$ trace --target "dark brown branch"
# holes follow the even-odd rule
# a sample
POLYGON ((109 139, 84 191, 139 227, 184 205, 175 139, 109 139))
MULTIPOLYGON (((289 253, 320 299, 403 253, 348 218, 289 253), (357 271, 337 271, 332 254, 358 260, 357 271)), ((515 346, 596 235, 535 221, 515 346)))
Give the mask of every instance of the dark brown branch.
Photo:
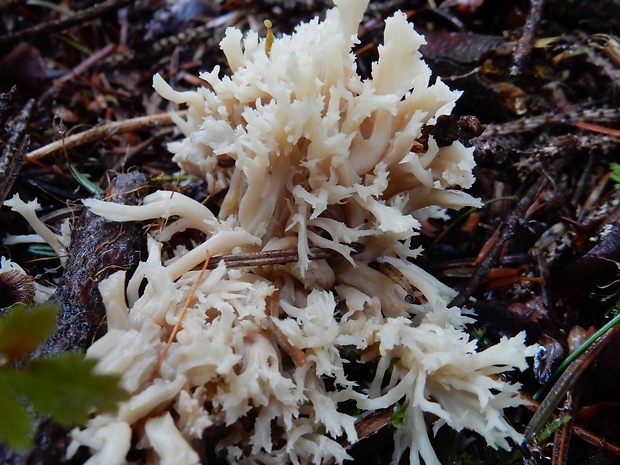
MULTIPOLYGON (((75 223, 68 259, 58 287, 52 298, 60 307, 57 329, 49 340, 32 355, 36 357, 48 356, 72 350, 85 350, 105 328, 105 310, 97 286, 100 281, 119 269, 131 270, 137 265, 140 236, 140 230, 134 222, 119 223, 108 221, 86 210, 75 223)), ((80 451, 70 461, 65 458, 65 451, 70 441, 67 428, 40 418, 35 418, 36 429, 35 446, 29 453, 18 453, 0 444, 0 463, 8 465, 55 465, 61 463, 69 465, 83 463, 86 459, 80 451)), ((145 185, 148 179, 143 173, 134 172, 121 175, 112 180, 106 194, 106 199, 123 204, 137 204, 139 200, 139 189, 145 185)))
POLYGON ((515 233, 516 228, 519 221, 524 218, 525 214, 540 192, 548 183, 548 179, 541 175, 528 190, 525 195, 519 202, 506 220, 499 226, 499 237, 487 255, 476 269, 465 288, 450 302, 449 306, 463 307, 478 288, 482 280, 496 263, 505 242, 512 238, 515 233))
POLYGON ((13 33, 0 36, 0 44, 14 43, 34 36, 50 33, 56 31, 60 31, 72 26, 77 25, 97 17, 108 11, 121 8, 132 3, 131 0, 108 0, 80 12, 70 15, 63 16, 55 20, 47 22, 13 33))
POLYGON ((482 142, 495 137, 534 132, 540 129, 547 124, 573 124, 579 121, 584 121, 602 123, 612 123, 620 120, 620 109, 616 108, 601 108, 599 109, 577 109, 572 111, 561 113, 549 113, 540 115, 497 124, 488 124, 483 134, 472 140, 473 145, 478 145, 482 142))
POLYGON ((13 123, 11 134, 7 143, 4 148, 0 157, 0 204, 5 200, 20 170, 30 143, 30 139, 26 132, 28 123, 34 111, 35 103, 31 98, 26 104, 13 123))
POLYGON ((514 64, 511 70, 511 74, 516 75, 522 72, 529 59, 538 26, 541 20, 544 0, 531 0, 530 9, 523 29, 523 33, 517 43, 513 56, 513 62, 514 64))

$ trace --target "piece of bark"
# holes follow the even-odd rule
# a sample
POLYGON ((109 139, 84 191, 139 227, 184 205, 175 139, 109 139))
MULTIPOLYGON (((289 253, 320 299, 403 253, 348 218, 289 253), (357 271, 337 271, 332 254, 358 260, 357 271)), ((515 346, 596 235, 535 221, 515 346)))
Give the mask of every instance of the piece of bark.
MULTIPOLYGON (((104 279, 119 270, 132 270, 137 265, 140 239, 138 224, 131 222, 113 222, 96 215, 86 208, 74 226, 68 259, 58 286, 51 300, 59 305, 60 313, 56 330, 52 336, 38 351, 37 356, 57 354, 72 350, 84 351, 99 337, 105 333, 105 309, 97 285, 104 279)), ((104 198, 118 203, 133 205, 139 204, 140 190, 147 182, 147 176, 137 171, 117 176, 110 184, 104 198)))

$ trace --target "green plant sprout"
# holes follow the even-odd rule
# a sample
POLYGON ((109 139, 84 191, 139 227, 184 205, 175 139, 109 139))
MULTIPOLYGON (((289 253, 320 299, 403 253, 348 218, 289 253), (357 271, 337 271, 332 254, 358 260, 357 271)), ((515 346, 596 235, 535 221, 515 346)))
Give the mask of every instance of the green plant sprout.
POLYGON ((98 186, 89 179, 82 173, 76 169, 72 164, 67 164, 68 168, 73 178, 92 195, 103 194, 105 191, 98 186))
POLYGON ((57 257, 57 255, 53 248, 47 244, 33 244, 28 247, 28 253, 40 257, 50 258, 53 257, 57 257))
POLYGON ((569 415, 565 415, 554 419, 548 422, 544 428, 537 434, 536 439, 539 444, 545 441, 550 437, 564 425, 570 422, 573 417, 569 415))

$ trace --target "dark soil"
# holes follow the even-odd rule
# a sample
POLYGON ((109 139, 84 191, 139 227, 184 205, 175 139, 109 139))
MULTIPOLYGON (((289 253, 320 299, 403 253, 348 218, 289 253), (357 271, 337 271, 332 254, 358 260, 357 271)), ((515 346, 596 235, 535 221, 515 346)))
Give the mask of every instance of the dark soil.
MULTIPOLYGON (((453 221, 426 223, 420 240, 426 251, 419 264, 461 291, 454 304, 470 306, 478 313, 477 334, 488 343, 526 329, 530 340, 546 347, 545 357, 520 377, 523 396, 531 398, 572 350, 611 318, 619 294, 620 228, 620 172, 610 176, 610 163, 620 162, 620 0, 555 0, 449 0, 433 2, 395 0, 371 3, 360 34, 360 72, 368 74, 382 37, 383 19, 401 8, 429 42, 421 49, 434 74, 463 93, 455 111, 455 117, 426 130, 440 141, 463 140, 475 146, 477 182, 472 191, 487 203, 478 211, 452 213, 453 221), (458 117, 475 116, 487 128, 480 136, 475 119, 458 117)), ((93 195, 76 171, 104 191, 119 173, 144 172, 150 187, 176 188, 169 177, 179 170, 166 151, 166 143, 180 135, 167 120, 124 125, 129 119, 157 115, 170 108, 152 91, 151 78, 157 71, 177 89, 198 87, 198 73, 224 63, 218 44, 227 25, 262 30, 264 18, 272 20, 275 33, 288 32, 300 21, 324 14, 329 2, 290 0, 181 0, 167 4, 158 0, 63 1, 54 9, 44 2, 0 0, 0 202, 18 192, 23 200, 39 199, 41 219, 54 228, 67 216, 81 216, 79 199, 93 195), (88 129, 118 121, 116 131, 104 131, 88 140, 43 153, 33 151, 88 129)), ((466 446, 464 438, 440 432, 436 443, 445 463, 502 463, 605 464, 620 463, 620 341, 614 329, 570 368, 576 375, 568 397, 553 414, 572 417, 543 443, 529 443, 507 455, 488 450, 478 440, 466 446)), ((80 306, 95 308, 99 298, 81 268, 61 277, 57 259, 46 257, 26 245, 0 246, 0 253, 22 265, 36 280, 71 285, 71 291, 58 298, 66 312, 82 314, 80 306)), ((389 418, 379 415, 361 426, 363 440, 350 450, 357 463, 389 463, 390 440, 389 418)), ((41 431, 38 449, 29 458, 0 452, 0 463, 57 463, 62 454, 44 452, 65 448, 64 433, 41 431)), ((22 217, 3 207, 0 211, 0 235, 31 233, 22 217)), ((89 273, 132 266, 136 258, 125 249, 111 253, 89 273)), ((103 322, 89 320, 87 332, 76 342, 63 343, 62 349, 85 349, 85 338, 95 338, 103 322)), ((85 231, 83 248, 102 244, 84 217, 74 228, 85 231)), ((9 307, 17 291, 0 276, 0 307, 9 307)), ((204 184, 197 180, 184 191, 201 202, 209 196, 204 184)), ((511 420, 523 431, 532 414, 523 408, 511 420)), ((130 245, 140 229, 107 232, 124 236, 130 245)))

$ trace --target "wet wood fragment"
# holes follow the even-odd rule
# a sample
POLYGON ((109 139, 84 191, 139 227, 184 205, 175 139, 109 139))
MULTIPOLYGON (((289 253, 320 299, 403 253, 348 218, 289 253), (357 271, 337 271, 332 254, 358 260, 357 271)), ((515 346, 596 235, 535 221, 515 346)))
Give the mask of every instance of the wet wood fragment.
POLYGON ((428 151, 428 141, 429 135, 433 137, 439 147, 446 147, 452 145, 456 140, 468 147, 471 145, 470 140, 481 135, 485 128, 475 116, 468 115, 459 117, 452 115, 441 115, 437 119, 435 124, 429 125, 424 125, 421 130, 422 135, 415 141, 422 145, 420 147, 414 146, 412 150, 418 153, 423 153, 428 151))

